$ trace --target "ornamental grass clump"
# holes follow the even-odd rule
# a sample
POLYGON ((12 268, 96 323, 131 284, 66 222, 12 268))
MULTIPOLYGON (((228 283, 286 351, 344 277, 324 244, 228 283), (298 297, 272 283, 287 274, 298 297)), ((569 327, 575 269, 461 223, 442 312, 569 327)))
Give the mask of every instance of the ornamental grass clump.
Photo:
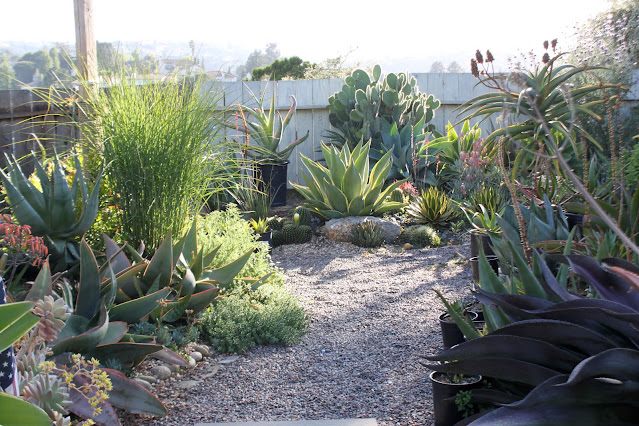
POLYGON ((145 243, 149 249, 157 248, 170 228, 175 234, 180 236, 187 224, 184 218, 199 212, 213 176, 225 152, 218 143, 223 113, 215 111, 223 94, 213 86, 205 86, 201 78, 170 76, 160 81, 149 80, 137 85, 122 72, 104 79, 105 90, 88 90, 87 103, 88 122, 80 127, 89 141, 88 146, 93 155, 103 156, 114 193, 119 195, 115 200, 122 211, 120 232, 132 244, 145 243))

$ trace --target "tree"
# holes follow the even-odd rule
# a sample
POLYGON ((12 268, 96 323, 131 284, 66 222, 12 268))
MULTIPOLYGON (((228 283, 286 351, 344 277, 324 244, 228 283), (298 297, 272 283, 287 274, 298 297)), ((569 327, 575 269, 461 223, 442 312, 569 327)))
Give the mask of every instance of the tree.
POLYGON ((276 60, 280 58, 280 52, 278 48, 276 43, 268 43, 266 47, 265 56, 266 61, 270 64, 274 62, 276 60))
POLYGON ((440 61, 435 61, 431 66, 430 72, 433 73, 442 73, 445 71, 443 63, 440 61))
POLYGON ((300 79, 304 78, 305 71, 310 65, 309 61, 304 61, 295 55, 289 58, 278 59, 268 66, 254 69, 251 74, 253 82, 265 79, 278 80, 282 80, 287 78, 294 79, 300 79))
POLYGON ((15 88, 16 83, 14 70, 10 66, 8 55, 4 54, 0 63, 0 90, 7 90, 15 88))
POLYGON ((34 76, 36 72, 37 68, 35 63, 30 61, 17 61, 13 66, 13 70, 15 74, 16 79, 22 83, 26 84, 30 84, 34 80, 34 76))
POLYGON ((448 66, 446 69, 446 72, 449 73, 463 73, 464 71, 460 64, 455 61, 452 61, 448 66))
POLYGON ((250 75, 255 68, 265 67, 269 65, 279 58, 280 52, 276 43, 269 43, 266 47, 266 54, 259 49, 254 50, 248 57, 246 63, 237 67, 236 70, 236 74, 242 78, 244 78, 248 75, 250 75))

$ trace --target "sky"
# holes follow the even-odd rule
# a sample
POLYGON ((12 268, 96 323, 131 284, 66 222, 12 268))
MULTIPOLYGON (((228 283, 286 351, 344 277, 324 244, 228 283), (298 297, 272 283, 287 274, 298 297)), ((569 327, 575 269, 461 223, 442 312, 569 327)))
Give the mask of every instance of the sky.
MULTIPOLYGON (((559 38, 560 42, 567 39, 574 24, 607 9, 609 2, 605 0, 535 0, 531 1, 505 0, 474 1, 466 0, 426 0, 378 1, 325 0, 312 2, 285 0, 272 1, 166 0, 93 0, 95 39, 103 42, 184 41, 186 53, 189 40, 194 40, 197 46, 213 46, 229 48, 244 53, 263 48, 269 43, 277 43, 283 57, 297 55, 314 63, 353 51, 348 58, 371 62, 390 60, 422 60, 429 63, 440 58, 464 58, 464 65, 477 49, 490 49, 497 59, 536 48, 545 40, 559 38)), ((3 18, 0 27, 0 41, 62 42, 75 43, 73 0, 31 0, 27 2, 5 0, 0 3, 3 18)))

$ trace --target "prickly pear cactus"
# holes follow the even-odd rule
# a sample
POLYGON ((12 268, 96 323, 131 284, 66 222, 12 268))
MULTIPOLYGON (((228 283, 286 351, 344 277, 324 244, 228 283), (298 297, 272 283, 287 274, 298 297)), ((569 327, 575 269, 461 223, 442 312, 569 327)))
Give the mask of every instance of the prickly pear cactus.
POLYGON ((329 133, 329 138, 335 142, 341 144, 347 143, 351 149, 361 140, 372 140, 372 148, 378 147, 383 149, 382 138, 382 124, 384 119, 390 123, 397 123, 398 131, 408 125, 415 125, 424 119, 421 133, 434 130, 432 125, 428 124, 434 117, 435 111, 440 105, 440 101, 419 91, 414 77, 410 77, 405 73, 390 73, 382 78, 381 67, 376 64, 370 77, 366 71, 358 69, 346 78, 342 90, 329 97, 329 121, 338 131, 329 133))

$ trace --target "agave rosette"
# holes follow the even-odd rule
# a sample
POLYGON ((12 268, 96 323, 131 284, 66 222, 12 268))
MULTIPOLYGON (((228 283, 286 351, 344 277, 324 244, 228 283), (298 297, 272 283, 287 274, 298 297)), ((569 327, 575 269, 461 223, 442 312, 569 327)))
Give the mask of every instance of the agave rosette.
POLYGON ((327 168, 301 154, 302 161, 308 171, 301 174, 307 186, 291 184, 307 201, 306 206, 325 219, 340 218, 350 216, 378 216, 388 211, 401 208, 404 204, 387 200, 389 194, 406 180, 396 181, 385 188, 384 184, 392 166, 391 151, 385 153, 372 168, 369 167, 369 156, 370 142, 365 144, 360 142, 351 152, 346 144, 339 151, 334 147, 322 143, 322 149, 327 168))

